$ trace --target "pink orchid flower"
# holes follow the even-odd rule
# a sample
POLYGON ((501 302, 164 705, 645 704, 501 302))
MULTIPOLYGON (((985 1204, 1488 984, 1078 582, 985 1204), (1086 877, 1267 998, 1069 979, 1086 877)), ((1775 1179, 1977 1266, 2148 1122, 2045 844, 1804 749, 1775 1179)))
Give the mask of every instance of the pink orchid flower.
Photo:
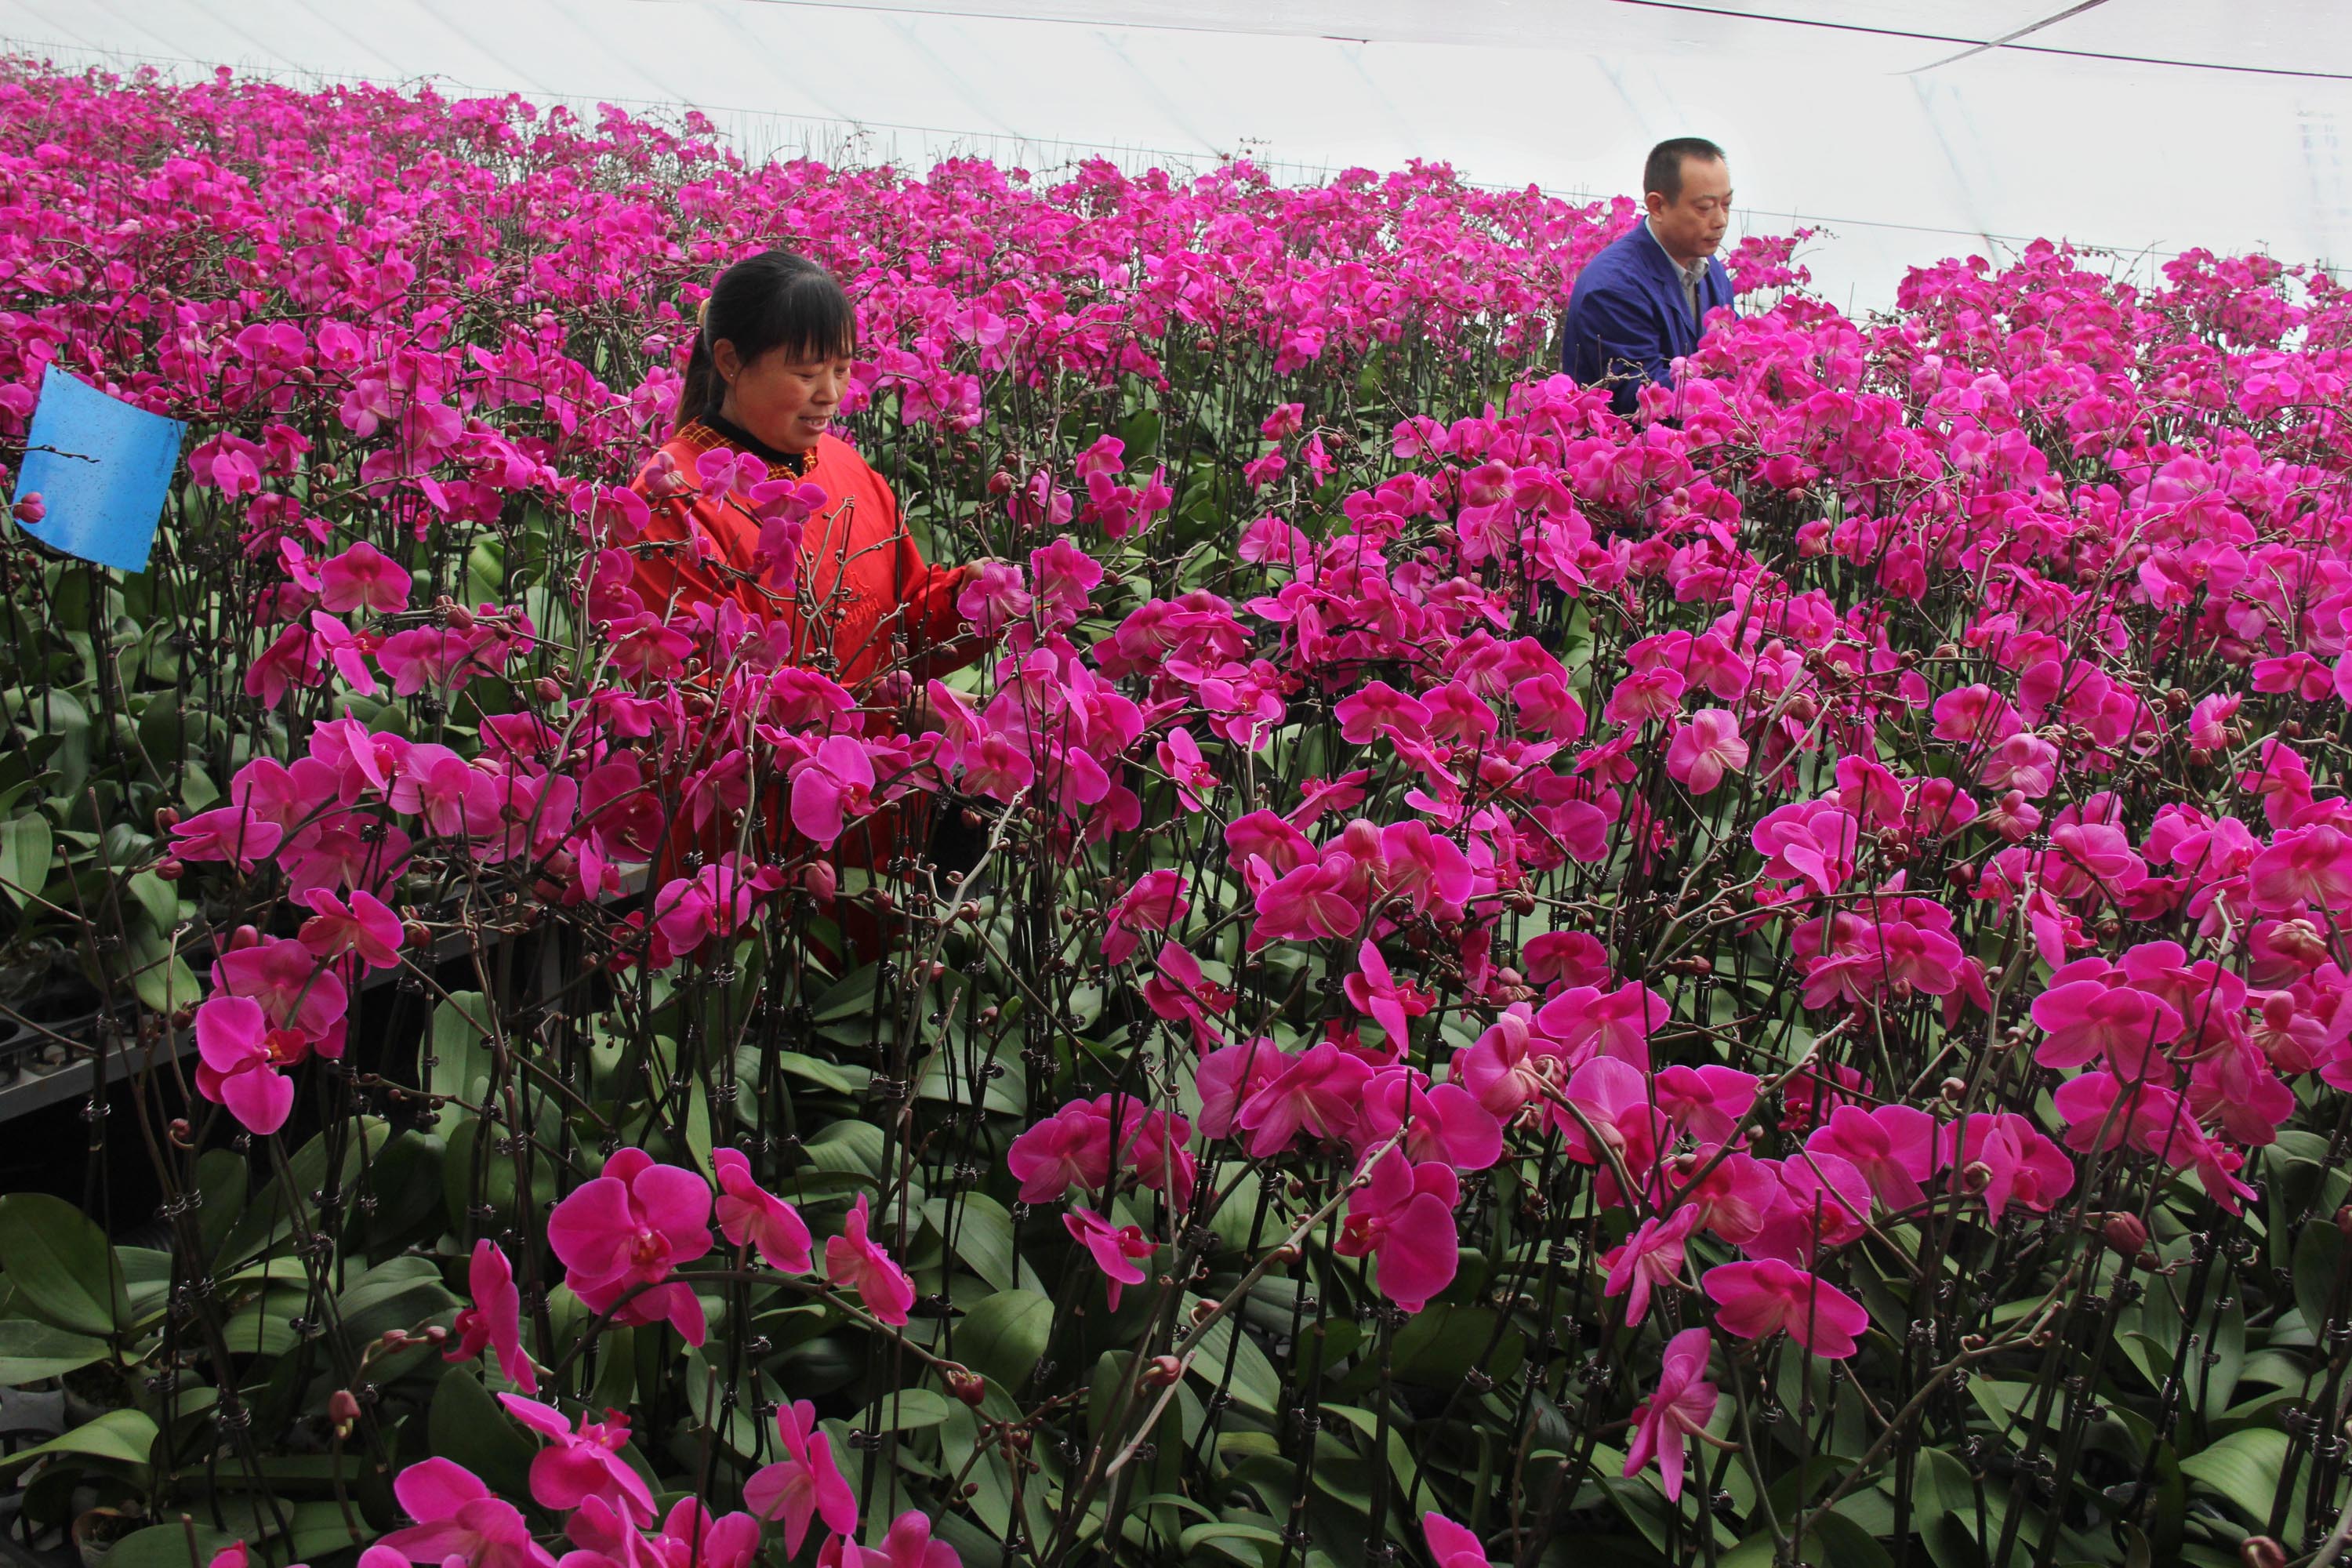
POLYGON ((2053 1092, 2053 1103, 2066 1129, 2064 1144, 2078 1152, 2106 1152, 2127 1144, 2166 1157, 2203 1137, 2178 1093, 2154 1082, 2129 1084, 2109 1072, 2092 1069, 2065 1081, 2053 1092))
POLYGON ((1983 763, 1978 778, 1989 789, 2018 792, 2030 800, 2048 795, 2054 786, 2061 763, 2060 753, 2052 743, 2031 731, 2010 734, 1994 744, 1983 763))
POLYGON ((1696 1205, 1684 1205, 1664 1220, 1654 1216, 1643 1221, 1622 1246, 1603 1255, 1601 1260, 1609 1268, 1604 1284, 1603 1297, 1627 1296, 1626 1321, 1638 1324, 1645 1314, 1653 1288, 1680 1286, 1687 1238, 1698 1228, 1701 1214, 1696 1205))
POLYGON ((806 521, 826 505, 830 499, 821 486, 801 480, 762 480, 752 487, 748 496, 751 510, 761 523, 754 557, 768 587, 788 596, 798 588, 806 521))
POLYGON ((260 1005, 251 998, 216 994, 198 1007, 194 1029, 198 1051, 197 1088, 205 1098, 225 1106, 248 1131, 266 1137, 278 1131, 289 1117, 295 1095, 295 1084, 278 1069, 305 1055, 308 1046, 298 1033, 270 1027, 260 1005))
POLYGON ((861 1192, 847 1215, 844 1233, 828 1238, 824 1249, 825 1278, 835 1288, 856 1290, 876 1319, 893 1327, 907 1324, 915 1297, 913 1282, 885 1248, 869 1236, 869 1197, 861 1192))
POLYGON ((394 1479, 393 1490, 402 1510, 419 1522, 384 1535, 377 1544, 410 1562, 442 1568, 453 1559, 471 1568, 555 1568, 555 1558, 533 1540, 528 1522, 514 1506, 495 1497, 477 1476, 449 1459, 431 1457, 407 1466, 394 1479))
POLYGON ((1565 1153, 1580 1162, 1610 1167, 1612 1152, 1638 1183, 1654 1163, 1668 1131, 1664 1116, 1654 1102, 1650 1078, 1639 1069, 1613 1057, 1593 1057, 1574 1070, 1564 1097, 1569 1105, 1553 1106, 1552 1118, 1563 1133, 1565 1153))
POLYGON ((1476 1535, 1467 1528, 1433 1510, 1423 1513, 1423 1523, 1425 1542, 1435 1568, 1488 1568, 1488 1560, 1476 1535))
POLYGON ((1251 1134, 1244 1146, 1251 1158, 1265 1159, 1286 1149, 1303 1130, 1312 1139, 1341 1138, 1355 1121, 1363 1089, 1373 1070, 1361 1058, 1343 1052, 1327 1041, 1282 1064, 1280 1074, 1260 1087, 1242 1103, 1235 1121, 1251 1134))
POLYGON ((1649 1038, 1672 1018, 1671 1005, 1664 995, 1635 981, 1609 991, 1576 986, 1548 1002, 1536 1014, 1536 1022, 1557 1040, 1571 1063, 1581 1063, 1595 1054, 1615 1058, 1646 1073, 1650 1066, 1649 1038))
POLYGON ((2046 1067, 2066 1068, 2103 1060, 2127 1079, 2146 1076, 2149 1058, 2156 1048, 2179 1038, 2183 1026, 2179 1014, 2156 995, 2134 987, 2083 979, 2056 985, 2036 996, 2031 1009, 2032 1020, 2048 1035, 2035 1051, 2036 1059, 2046 1067))
POLYGON ((317 684, 322 673, 316 637, 301 626, 289 626, 247 665, 243 684, 247 695, 257 700, 265 710, 278 708, 291 690, 317 684))
POLYGON ((1435 1004, 1435 996, 1424 988, 1395 979, 1376 943, 1367 940, 1358 950, 1358 973, 1346 977, 1342 990, 1350 1005, 1372 1018, 1382 1029, 1391 1048, 1402 1051, 1410 1047, 1408 1019, 1427 1014, 1435 1004))
POLYGON ((360 609, 386 615, 405 608, 412 590, 411 572, 362 539, 318 566, 320 602, 326 610, 341 616, 360 609))
POLYGON ((730 865, 705 865, 690 879, 677 879, 664 884, 654 899, 655 924, 674 952, 690 954, 713 937, 725 938, 737 934, 750 919, 758 898, 751 881, 730 865))
POLYGON ((760 1545, 761 1521, 749 1511, 735 1511, 714 1518, 699 1499, 688 1497, 676 1503, 663 1521, 660 1535, 648 1542, 659 1568, 748 1568, 760 1545))
POLYGON ((722 495, 748 497, 755 486, 768 481, 767 464, 750 453, 739 453, 730 447, 720 447, 701 453, 697 461, 697 479, 701 489, 722 495))
POLYGON ((739 1150, 720 1148, 711 1153, 719 1194, 715 1202, 715 1216, 722 1234, 730 1245, 753 1247, 769 1266, 789 1273, 806 1273, 813 1268, 812 1234, 794 1208, 761 1187, 753 1180, 748 1157, 739 1150))
MULTIPOLYGON (((1188 1207, 1197 1177, 1197 1161, 1189 1145, 1192 1129, 1187 1117, 1155 1109, 1145 1111, 1125 1148, 1126 1167, 1142 1188, 1165 1192, 1179 1209, 1188 1207)), ((1097 1105, 1110 1097, 1098 1097, 1097 1105)))
POLYGON ((1197 1127, 1208 1138, 1221 1139, 1232 1136, 1237 1128, 1240 1109, 1286 1071, 1296 1058, 1279 1049, 1269 1037, 1261 1037, 1211 1051, 1199 1063, 1194 1082, 1202 1103, 1197 1127))
POLYGON ((511 1264, 500 1248, 486 1237, 478 1240, 469 1262, 468 1285, 473 1303, 458 1312, 453 1324, 460 1342, 444 1355, 445 1362, 460 1363, 475 1360, 487 1350, 495 1352, 502 1375, 529 1395, 538 1393, 538 1373, 520 1343, 520 1294, 514 1283, 511 1264))
POLYGON ((1486 1110, 1500 1118, 1512 1118, 1531 1104, 1540 1108, 1566 1089, 1570 1065, 1557 1042, 1534 1031, 1523 1003, 1504 1013, 1472 1046, 1455 1054, 1454 1078, 1486 1110))
POLYGON ((1420 1071, 1400 1066, 1379 1070, 1367 1088, 1353 1141, 1360 1152, 1387 1139, 1402 1124, 1407 1131, 1402 1148, 1415 1162, 1436 1160, 1465 1172, 1488 1169, 1502 1157, 1503 1124, 1465 1089, 1454 1083, 1431 1085, 1420 1071))
POLYGON ((1109 1117, 1088 1101, 1072 1100, 1053 1115, 1033 1124, 1013 1140, 1007 1152, 1007 1165, 1021 1184, 1018 1194, 1021 1202, 1036 1204, 1060 1201, 1074 1186, 1093 1191, 1108 1183, 1115 1152, 1109 1117))
MULTIPOLYGON (((1103 582, 1106 571, 1102 563, 1066 539, 1060 539, 1031 552, 1030 572, 1037 608, 1046 613, 1047 620, 1065 626, 1074 624, 1088 608, 1092 590, 1103 582)), ((1056 490, 1052 502, 1056 512, 1070 506, 1069 499, 1056 490)), ((1041 482, 1048 477, 1041 473, 1037 478, 1041 482)))
POLYGON ((348 994, 342 980, 330 968, 324 968, 299 940, 266 937, 251 945, 235 948, 215 959, 211 975, 216 986, 233 995, 250 998, 260 1005, 272 1027, 295 1031, 331 1056, 340 1055, 348 994))
POLYGON ((960 1556, 950 1544, 934 1537, 929 1519, 919 1511, 911 1510, 900 1514, 892 1523, 880 1548, 860 1547, 843 1534, 828 1540, 819 1557, 817 1568, 961 1568, 960 1556))
POLYGON ((379 647, 373 634, 354 632, 339 618, 323 611, 313 611, 309 617, 316 652, 323 655, 355 694, 373 697, 382 689, 373 669, 369 667, 368 658, 379 647))
POLYGON ((1141 988, 1143 998, 1155 1016, 1171 1022, 1184 1021, 1190 1024, 1197 1048, 1206 1052, 1223 1042, 1223 1034, 1207 1021, 1211 1015, 1221 1016, 1231 1011, 1236 998, 1231 989, 1207 981, 1198 959, 1181 943, 1164 942, 1156 958, 1157 972, 1146 980, 1141 988))
POLYGON ((1866 1228, 1873 1198, 1872 1186, 1854 1165, 1836 1154, 1806 1150, 1777 1163, 1775 1168, 1780 1188, 1756 1235, 1743 1245, 1749 1255, 1811 1268, 1822 1249, 1843 1246, 1861 1237, 1866 1228))
POLYGON ((1687 1463, 1696 1463, 1692 1447, 1704 1432, 1717 1403, 1717 1388, 1705 1378, 1711 1340, 1706 1328, 1691 1328, 1678 1332, 1666 1343, 1658 1386, 1635 1407, 1632 1436, 1622 1473, 1629 1479, 1652 1462, 1658 1464, 1663 1490, 1669 1502, 1679 1502, 1687 1463))
POLYGON ((1878 1202, 1893 1212, 1908 1209, 1927 1201, 1923 1184, 1935 1171, 1937 1129, 1931 1116, 1913 1107, 1890 1104, 1865 1110, 1853 1105, 1836 1106, 1826 1121, 1809 1135, 1805 1146, 1810 1152, 1837 1156, 1851 1163, 1866 1180, 1878 1202))
POLYGON ((1519 965, 1530 982, 1565 986, 1601 986, 1612 977, 1608 952, 1594 935, 1579 931, 1553 931, 1530 938, 1521 950, 1519 965))
POLYGON ((964 791, 1009 804, 1016 793, 1027 787, 1034 779, 1036 770, 1028 752, 1009 739, 993 733, 974 738, 961 748, 957 761, 964 791))
POLYGON ((1701 1160, 1694 1178, 1685 1184, 1673 1161, 1661 1166, 1662 1200, 1693 1207, 1699 1215, 1699 1227, 1735 1246, 1743 1246, 1758 1235, 1783 1188, 1775 1165, 1751 1156, 1737 1152, 1720 1159, 1701 1160))
POLYGON ((1671 1123, 1702 1145, 1718 1145, 1730 1139, 1754 1105, 1760 1081, 1753 1075, 1714 1063, 1694 1068, 1677 1065, 1660 1069, 1654 1077, 1654 1101, 1671 1123))
POLYGON ((2252 1191, 2235 1173, 2242 1165, 2242 1156, 2213 1142, 2196 1122, 2180 1095, 2154 1082, 2126 1082, 2105 1071, 2086 1071, 2059 1086, 2053 1095, 2053 1105, 2066 1126, 2064 1144, 2079 1152, 2113 1149, 2125 1144, 2158 1158, 2174 1169, 2194 1166, 2201 1184, 2227 1212, 2236 1213, 2252 1191))
POLYGON ((649 1524, 656 1513, 648 1484, 620 1453, 631 1435, 627 1417, 609 1410, 604 1422, 593 1421, 583 1412, 576 1426, 552 1406, 518 1394, 501 1394, 499 1398, 511 1415, 551 1441, 534 1457, 528 1479, 534 1502, 556 1511, 569 1511, 592 1496, 625 1508, 635 1524, 649 1524))
POLYGON ((365 890, 351 890, 347 900, 324 888, 308 889, 299 900, 314 911, 297 935, 303 947, 321 962, 330 962, 347 953, 355 954, 371 969, 395 969, 399 963, 399 950, 405 940, 404 923, 390 907, 365 890))
POLYGON ((1372 1257, 1377 1262, 1376 1288, 1405 1311, 1417 1313, 1452 1281, 1458 1267, 1460 1245, 1454 1212, 1461 1201, 1459 1179, 1451 1166, 1434 1162, 1417 1164, 1393 1146, 1371 1164, 1367 1184, 1352 1192, 1334 1252, 1342 1257, 1372 1257))
POLYGON ((1275 880, 1255 896, 1258 919, 1248 940, 1252 949, 1275 941, 1307 941, 1344 938, 1356 934, 1365 921, 1362 881, 1357 863, 1343 851, 1332 850, 1314 864, 1303 865, 1275 880))
POLYGON ((707 1331, 702 1308, 690 1285, 670 1279, 677 1267, 705 1256, 713 1245, 709 1225, 712 1198, 710 1187, 691 1171, 656 1163, 642 1149, 625 1148, 613 1155, 599 1176, 581 1185, 556 1205, 548 1221, 549 1245, 568 1270, 565 1283, 593 1312, 613 1311, 616 1322, 645 1324, 667 1319, 690 1345, 700 1346, 707 1331))
POLYGON ((432 834, 445 837, 462 837, 494 831, 499 823, 501 804, 497 783, 488 773, 436 744, 419 744, 409 749, 385 795, 393 809, 419 816, 432 834))
POLYGON ((2228 1040, 2203 1052, 2193 1068, 2188 1095, 2189 1108, 2219 1135, 2252 1147, 2274 1142, 2279 1127, 2298 1109, 2294 1090, 2282 1081, 2273 1062, 2250 1040, 2228 1040))
POLYGON ((1191 912, 1185 879, 1173 870, 1155 869, 1143 873, 1108 910, 1101 952, 1108 963, 1123 963, 1135 953, 1141 933, 1168 931, 1191 912))
POLYGON ((1852 874, 1859 842, 1859 823, 1833 801, 1817 801, 1782 805, 1765 816, 1750 832, 1754 848, 1766 857, 1765 874, 1769 877, 1798 880, 1822 896, 1835 894, 1852 874))
POLYGON ((378 665, 391 680, 395 696, 415 696, 432 688, 446 687, 453 694, 478 674, 497 667, 481 657, 487 651, 495 651, 497 647, 483 632, 426 626, 397 632, 385 638, 375 651, 378 665))
POLYGON ((2255 858, 2249 872, 2249 891, 2256 908, 2267 913, 2293 913, 2306 906, 2338 913, 2352 911, 2352 833, 2321 823, 2281 835, 2255 858))
POLYGON ((1377 868, 1377 885, 1388 897, 1405 899, 1421 914, 1438 912, 1449 917, 1458 915, 1478 887, 1477 876, 1463 849, 1419 820, 1390 824, 1379 830, 1377 855, 1371 858, 1377 868))
POLYGON ((1153 1256, 1158 1245, 1137 1226, 1115 1226, 1101 1215, 1083 1207, 1074 1207, 1062 1217, 1065 1228, 1088 1253, 1106 1277, 1108 1306, 1116 1311, 1123 1286, 1141 1283, 1147 1276, 1138 1261, 1153 1256))
POLYGON ((1219 784, 1215 769, 1206 762, 1190 731, 1179 726, 1156 747, 1155 755, 1160 767, 1175 784, 1179 802, 1185 811, 1196 813, 1203 809, 1204 801, 1213 795, 1219 784))
POLYGON ((564 1521, 564 1535, 576 1548, 561 1558, 557 1568, 662 1568, 654 1542, 642 1533, 625 1505, 617 1508, 600 1496, 584 1497, 564 1521))
POLYGON ((1748 743, 1741 738, 1739 719, 1727 710, 1710 708, 1695 711, 1688 723, 1676 731, 1667 751, 1666 766, 1669 776, 1685 786, 1695 795, 1703 795, 1717 788, 1725 773, 1744 771, 1750 756, 1748 743))
POLYGON ((1024 574, 1018 565, 992 560, 969 568, 956 603, 957 613, 978 632, 993 637, 1013 622, 1028 618, 1034 601, 1025 586, 1024 574))
POLYGON ((821 846, 830 847, 841 837, 847 817, 867 816, 875 807, 876 772, 866 746, 849 736, 833 735, 820 742, 814 754, 792 768, 791 818, 798 832, 821 846))
POLYGON ((1340 721, 1340 738, 1353 744, 1367 745, 1392 732, 1418 739, 1426 736, 1433 717, 1428 705, 1381 680, 1374 679, 1339 700, 1334 708, 1334 716, 1340 721))
POLYGON ((1943 1129, 1941 1139, 1943 1163, 1953 1169, 1953 1188, 1983 1196, 1990 1221, 1998 1222, 2011 1201, 2035 1212, 2046 1213, 2073 1188, 2076 1173, 2063 1150, 2023 1116, 2013 1112, 1978 1112, 1943 1129))
POLYGON ((786 1553, 797 1553, 813 1520, 821 1519, 827 1528, 845 1536, 856 1529, 858 1512, 856 1495, 833 1457, 830 1437, 817 1429, 814 1405, 804 1400, 779 1406, 775 1413, 776 1432, 786 1458, 760 1468, 744 1483, 744 1507, 762 1522, 783 1519, 786 1553))
POLYGON ((173 826, 172 852, 178 858, 189 862, 226 861, 243 875, 251 875, 258 863, 270 859, 285 837, 285 827, 245 805, 234 805, 215 808, 188 817, 173 826))
POLYGON ((1782 1331, 1811 1353, 1832 1360, 1852 1357, 1869 1323, 1868 1312, 1853 1299, 1814 1274, 1776 1258, 1725 1264, 1709 1269, 1701 1280, 1706 1294, 1718 1304, 1717 1321, 1727 1331, 1741 1338, 1759 1339, 1782 1331))

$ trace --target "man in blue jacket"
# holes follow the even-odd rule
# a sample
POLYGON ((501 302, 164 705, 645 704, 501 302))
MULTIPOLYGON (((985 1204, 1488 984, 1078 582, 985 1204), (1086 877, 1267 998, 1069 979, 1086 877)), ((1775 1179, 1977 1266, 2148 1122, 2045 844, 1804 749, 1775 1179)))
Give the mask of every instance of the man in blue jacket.
POLYGON ((1672 385, 1671 361, 1694 351, 1707 311, 1732 305, 1731 281, 1721 262, 1713 258, 1728 226, 1732 190, 1723 150, 1703 138, 1677 138, 1659 143, 1646 160, 1643 186, 1646 218, 1596 256, 1576 277, 1564 325, 1561 368, 1580 384, 1612 384, 1615 412, 1631 416, 1641 384, 1672 385))

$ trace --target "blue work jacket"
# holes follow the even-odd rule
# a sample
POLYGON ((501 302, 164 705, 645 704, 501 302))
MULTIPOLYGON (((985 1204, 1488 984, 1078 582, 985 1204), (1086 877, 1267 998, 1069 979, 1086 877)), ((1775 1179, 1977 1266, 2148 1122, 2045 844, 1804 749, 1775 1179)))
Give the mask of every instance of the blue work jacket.
MULTIPOLYGON (((1676 269, 1644 220, 1601 251, 1576 276, 1563 330, 1561 369, 1580 384, 1594 384, 1619 375, 1612 403, 1618 414, 1631 416, 1642 382, 1671 384, 1671 360, 1692 353, 1700 337, 1699 324, 1693 320, 1676 269)), ((1700 315, 1733 303, 1732 283, 1720 259, 1711 258, 1699 293, 1700 315)))

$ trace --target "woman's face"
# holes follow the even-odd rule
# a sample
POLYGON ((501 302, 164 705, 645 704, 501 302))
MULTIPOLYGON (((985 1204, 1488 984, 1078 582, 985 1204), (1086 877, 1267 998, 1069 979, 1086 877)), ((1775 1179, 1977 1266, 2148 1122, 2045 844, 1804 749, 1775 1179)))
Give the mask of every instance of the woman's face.
POLYGON ((722 415, 758 439, 780 450, 798 454, 814 448, 836 412, 851 370, 848 354, 815 359, 799 358, 777 349, 746 363, 737 353, 731 341, 722 340, 713 346, 713 361, 727 387, 721 407, 722 415))

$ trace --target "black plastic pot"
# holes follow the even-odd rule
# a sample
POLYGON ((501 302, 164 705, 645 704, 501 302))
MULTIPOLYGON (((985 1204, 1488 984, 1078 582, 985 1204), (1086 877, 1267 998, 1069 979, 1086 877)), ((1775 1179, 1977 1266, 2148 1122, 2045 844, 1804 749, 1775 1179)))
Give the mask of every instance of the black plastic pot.
POLYGON ((39 1049, 47 1041, 47 1037, 30 1026, 0 1020, 0 1088, 15 1083, 28 1070, 37 1066, 39 1049))

